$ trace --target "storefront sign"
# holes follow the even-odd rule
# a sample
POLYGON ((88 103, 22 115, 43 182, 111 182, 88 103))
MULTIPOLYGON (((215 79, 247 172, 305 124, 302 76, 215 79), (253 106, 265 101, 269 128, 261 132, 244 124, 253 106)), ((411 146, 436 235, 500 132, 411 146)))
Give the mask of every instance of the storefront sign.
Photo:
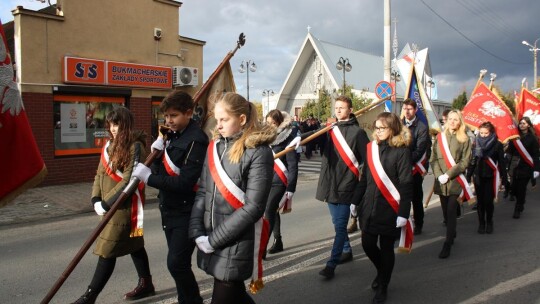
POLYGON ((120 86, 133 87, 161 88, 168 89, 172 88, 172 67, 145 65, 111 61, 90 59, 65 56, 63 63, 63 82, 68 83, 120 86))

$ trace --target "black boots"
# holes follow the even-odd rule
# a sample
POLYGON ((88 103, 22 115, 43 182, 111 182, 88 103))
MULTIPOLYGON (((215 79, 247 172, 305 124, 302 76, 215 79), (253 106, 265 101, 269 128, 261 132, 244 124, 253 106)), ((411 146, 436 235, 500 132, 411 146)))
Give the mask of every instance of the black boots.
POLYGON ((480 223, 478 229, 478 231, 476 231, 480 234, 482 234, 486 233, 486 227, 485 223, 480 223))
POLYGON ((518 219, 520 218, 520 214, 522 213, 524 209, 523 205, 520 205, 516 204, 515 207, 514 211, 513 216, 514 219, 518 219))
POLYGON ((143 278, 139 278, 139 280, 137 285, 133 290, 129 292, 124 295, 124 300, 133 301, 131 300, 136 300, 150 296, 155 295, 155 289, 150 275, 150 277, 143 278))
POLYGON ((99 292, 96 291, 89 287, 87 290, 79 299, 72 303, 73 304, 94 304, 98 295, 99 295, 99 292))
POLYGON ((452 244, 448 241, 443 244, 443 247, 439 255, 439 258, 444 259, 449 257, 451 249, 452 244))
POLYGON ((385 285, 381 284, 376 290, 376 293, 373 299, 372 300, 372 304, 384 304, 387 298, 387 285, 385 285))
POLYGON ((319 276, 320 275, 324 277, 329 280, 333 278, 335 274, 335 268, 329 267, 330 266, 326 266, 319 272, 319 276))
POLYGON ((275 238, 272 246, 268 251, 268 253, 273 254, 278 253, 283 251, 283 246, 282 239, 280 238, 275 238))
POLYGON ((380 284, 379 279, 378 274, 372 282, 371 286, 372 290, 376 291, 380 286, 380 284))
POLYGON ((493 222, 488 222, 486 226, 486 233, 488 234, 492 234, 493 232, 493 222))

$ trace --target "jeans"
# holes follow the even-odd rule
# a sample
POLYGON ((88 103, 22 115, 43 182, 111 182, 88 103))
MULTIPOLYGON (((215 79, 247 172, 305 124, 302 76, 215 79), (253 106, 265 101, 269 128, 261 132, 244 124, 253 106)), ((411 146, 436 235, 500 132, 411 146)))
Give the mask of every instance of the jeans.
POLYGON ((351 248, 347 231, 347 224, 349 219, 350 211, 350 204, 328 203, 328 205, 333 225, 334 225, 335 233, 333 245, 330 258, 327 263, 328 267, 334 268, 338 265, 342 252, 351 252, 351 248))

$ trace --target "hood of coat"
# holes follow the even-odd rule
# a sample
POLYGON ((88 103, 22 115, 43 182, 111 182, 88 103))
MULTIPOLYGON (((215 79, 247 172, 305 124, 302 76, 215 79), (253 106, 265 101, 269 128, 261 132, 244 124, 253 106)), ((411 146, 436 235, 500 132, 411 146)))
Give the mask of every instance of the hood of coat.
POLYGON ((397 135, 392 137, 392 138, 389 144, 394 147, 407 147, 411 144, 412 138, 411 133, 409 129, 403 126, 401 132, 397 135))
MULTIPOLYGON (((253 132, 249 135, 247 137, 245 141, 244 146, 249 149, 250 148, 254 148, 261 145, 269 145, 275 140, 276 136, 276 129, 273 127, 265 125, 258 130, 253 132)), ((234 141, 243 136, 243 131, 242 131, 228 138, 234 141)), ((214 130, 213 139, 221 139, 223 138, 216 129, 214 130)))
POLYGON ((272 146, 278 145, 286 140, 290 135, 293 129, 291 124, 292 120, 292 119, 288 113, 282 111, 282 114, 284 118, 284 120, 278 127, 276 131, 277 135, 276 139, 272 142, 272 146))
POLYGON ((143 131, 134 131, 132 134, 133 142, 134 142, 138 141, 142 143, 143 147, 146 147, 146 140, 147 136, 145 132, 143 131))

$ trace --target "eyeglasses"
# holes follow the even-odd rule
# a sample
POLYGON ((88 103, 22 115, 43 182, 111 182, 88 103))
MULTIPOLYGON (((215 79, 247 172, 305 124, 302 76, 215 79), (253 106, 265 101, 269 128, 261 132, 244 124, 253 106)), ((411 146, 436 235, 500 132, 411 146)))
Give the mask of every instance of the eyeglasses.
POLYGON ((375 130, 378 132, 382 131, 386 131, 389 127, 375 127, 375 130))

